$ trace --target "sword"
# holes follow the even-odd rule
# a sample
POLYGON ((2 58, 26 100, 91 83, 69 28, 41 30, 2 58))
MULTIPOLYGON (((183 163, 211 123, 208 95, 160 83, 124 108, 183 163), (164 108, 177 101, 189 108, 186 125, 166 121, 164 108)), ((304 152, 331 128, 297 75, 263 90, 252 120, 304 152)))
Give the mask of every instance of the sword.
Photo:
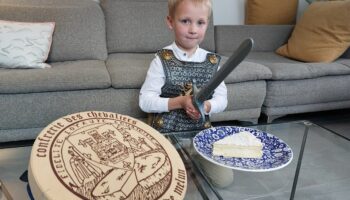
POLYGON ((204 121, 205 119, 204 106, 204 102, 217 87, 244 59, 248 54, 251 50, 254 42, 252 38, 247 38, 249 39, 244 40, 236 50, 229 58, 225 64, 219 69, 209 81, 206 85, 205 85, 199 90, 196 85, 195 80, 193 82, 193 98, 192 96, 193 103, 196 109, 200 112, 201 116, 201 120, 204 121))

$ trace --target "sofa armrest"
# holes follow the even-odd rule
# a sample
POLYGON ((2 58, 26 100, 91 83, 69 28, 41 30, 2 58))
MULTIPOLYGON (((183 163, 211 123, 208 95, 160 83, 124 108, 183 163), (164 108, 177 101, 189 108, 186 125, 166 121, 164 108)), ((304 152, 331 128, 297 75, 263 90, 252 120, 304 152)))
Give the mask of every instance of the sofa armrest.
POLYGON ((255 43, 253 51, 275 51, 279 47, 285 43, 286 43, 294 27, 293 25, 215 25, 215 40, 216 52, 221 53, 233 52, 239 45, 243 40, 249 37, 253 38, 255 43))

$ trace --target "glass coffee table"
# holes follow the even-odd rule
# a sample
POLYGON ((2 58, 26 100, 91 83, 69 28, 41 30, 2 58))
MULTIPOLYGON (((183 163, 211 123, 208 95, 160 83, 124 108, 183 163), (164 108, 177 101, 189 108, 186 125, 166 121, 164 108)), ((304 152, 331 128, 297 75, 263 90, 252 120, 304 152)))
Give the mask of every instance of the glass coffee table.
MULTIPOLYGON (((293 159, 288 165, 278 170, 265 172, 253 172, 237 170, 233 170, 234 180, 231 184, 223 188, 216 187, 212 180, 208 177, 195 157, 197 153, 193 147, 193 137, 199 132, 173 133, 166 134, 166 136, 174 145, 178 151, 186 167, 188 179, 188 185, 185 199, 193 200, 200 199, 264 199, 268 200, 275 199, 346 199, 350 194, 350 143, 348 139, 334 133, 308 121, 298 121, 276 124, 258 125, 249 127, 263 131, 273 135, 284 141, 293 150, 293 159)), ((29 199, 27 192, 27 182, 19 180, 21 176, 27 169, 32 142, 24 143, 20 143, 9 146, 0 146, 0 179, 2 182, 0 194, 0 200, 5 200, 8 195, 13 199, 29 199)))
POLYGON ((293 159, 288 165, 280 169, 274 171, 260 172, 253 172, 238 170, 233 170, 234 178, 233 183, 224 188, 215 187, 211 180, 207 178, 199 162, 193 158, 197 153, 192 144, 196 132, 171 134, 169 137, 176 141, 181 153, 192 163, 192 167, 201 173, 208 184, 211 192, 215 193, 215 198, 211 197, 207 199, 241 199, 246 200, 250 199, 269 200, 274 199, 278 200, 287 199, 347 199, 350 195, 350 143, 349 139, 325 129, 308 121, 297 121, 295 122, 250 126, 249 127, 269 133, 279 138, 289 145, 293 152, 293 159))

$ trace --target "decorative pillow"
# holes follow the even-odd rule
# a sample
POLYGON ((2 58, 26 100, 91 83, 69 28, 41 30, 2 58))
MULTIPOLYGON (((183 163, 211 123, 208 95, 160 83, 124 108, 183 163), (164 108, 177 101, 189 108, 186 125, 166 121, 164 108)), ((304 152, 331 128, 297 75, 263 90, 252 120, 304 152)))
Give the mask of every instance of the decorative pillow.
POLYGON ((50 50, 55 23, 53 22, 36 23, 8 21, 0 20, 0 67, 5 68, 46 68, 51 66, 45 63, 48 56, 50 50))
POLYGON ((249 25, 266 24, 273 24, 271 25, 280 24, 295 24, 296 16, 298 5, 298 0, 248 0, 246 1, 245 24, 249 25))
POLYGON ((312 3, 306 10, 296 25, 287 43, 281 47, 277 49, 276 53, 291 58, 302 61, 311 62, 331 62, 341 56, 350 45, 350 17, 349 13, 350 7, 350 1, 322 1, 312 3))

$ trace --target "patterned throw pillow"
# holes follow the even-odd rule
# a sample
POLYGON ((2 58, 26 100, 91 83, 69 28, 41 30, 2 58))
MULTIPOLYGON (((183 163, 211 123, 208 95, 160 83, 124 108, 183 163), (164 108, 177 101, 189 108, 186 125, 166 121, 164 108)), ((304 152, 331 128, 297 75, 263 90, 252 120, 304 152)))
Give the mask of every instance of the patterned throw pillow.
POLYGON ((7 21, 0 20, 0 68, 47 68, 51 66, 45 62, 48 56, 52 42, 52 37, 55 25, 55 23, 53 22, 36 23, 7 21))

